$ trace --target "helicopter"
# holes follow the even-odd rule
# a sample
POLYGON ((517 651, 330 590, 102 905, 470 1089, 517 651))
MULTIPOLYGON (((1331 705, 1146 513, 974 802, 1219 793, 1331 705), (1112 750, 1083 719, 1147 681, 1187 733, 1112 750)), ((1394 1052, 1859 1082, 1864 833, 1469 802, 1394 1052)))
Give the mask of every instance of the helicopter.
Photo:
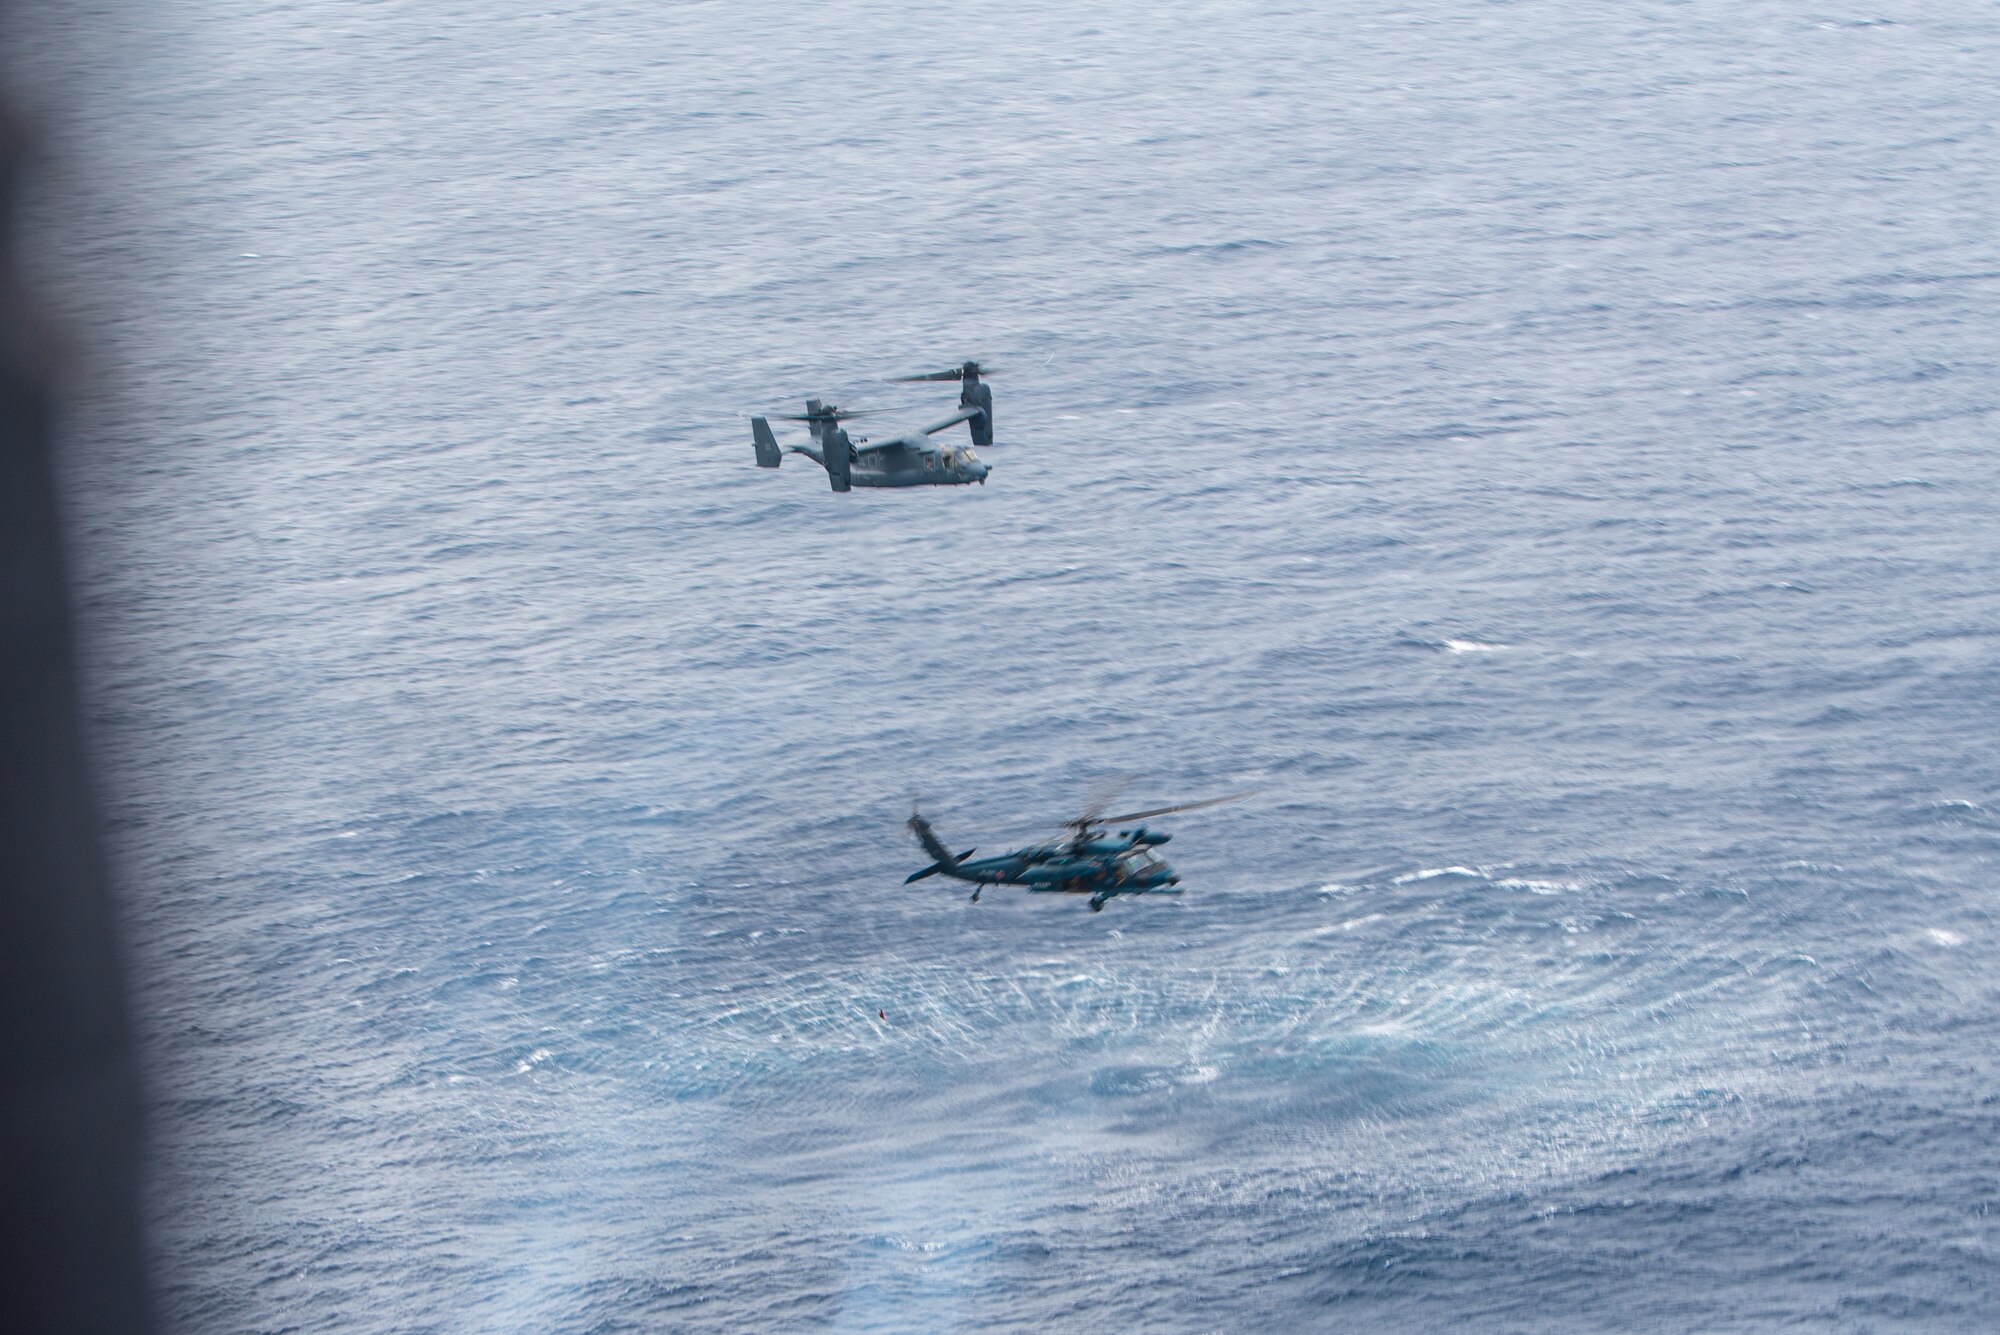
POLYGON ((810 399, 803 415, 777 415, 780 420, 805 422, 814 445, 780 447, 765 416, 750 418, 758 467, 778 469, 784 452, 802 454, 827 469, 832 490, 843 493, 854 487, 891 487, 984 484, 991 468, 975 453, 978 447, 992 445, 992 397, 990 388, 980 381, 980 365, 970 360, 956 370, 897 378, 903 382, 961 379, 960 411, 929 426, 879 442, 851 439, 840 423, 866 415, 810 399), (961 448, 934 444, 927 438, 962 422, 967 422, 973 445, 961 448))
POLYGON ((1254 791, 1106 817, 1091 809, 1064 823, 1070 834, 1056 842, 1024 848, 1005 854, 971 861, 975 848, 953 855, 921 813, 914 810, 907 824, 934 863, 906 877, 905 885, 936 875, 976 883, 969 902, 977 903, 987 885, 1021 885, 1033 892, 1088 894, 1091 911, 1101 911, 1107 901, 1119 895, 1179 894, 1179 876, 1155 850, 1172 836, 1141 825, 1112 832, 1106 827, 1238 801, 1253 795, 1254 791))

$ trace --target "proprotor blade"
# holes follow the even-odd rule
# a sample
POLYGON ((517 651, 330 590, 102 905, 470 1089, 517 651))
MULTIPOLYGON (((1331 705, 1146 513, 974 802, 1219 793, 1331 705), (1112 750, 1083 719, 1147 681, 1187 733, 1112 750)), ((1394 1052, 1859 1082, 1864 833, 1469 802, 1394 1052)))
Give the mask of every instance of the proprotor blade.
POLYGON ((891 378, 893 382, 902 383, 958 381, 971 377, 994 374, 998 368, 986 366, 976 361, 968 361, 953 369, 891 378))
POLYGON ((779 420, 807 422, 845 421, 857 418, 881 415, 892 410, 865 410, 851 411, 837 408, 817 413, 797 414, 782 414, 776 413, 766 415, 779 420))
POLYGON ((1105 817, 1101 823, 1112 825, 1159 816, 1198 809, 1239 801, 1258 794, 1264 790, 1250 790, 1230 795, 1137 812, 1105 817))

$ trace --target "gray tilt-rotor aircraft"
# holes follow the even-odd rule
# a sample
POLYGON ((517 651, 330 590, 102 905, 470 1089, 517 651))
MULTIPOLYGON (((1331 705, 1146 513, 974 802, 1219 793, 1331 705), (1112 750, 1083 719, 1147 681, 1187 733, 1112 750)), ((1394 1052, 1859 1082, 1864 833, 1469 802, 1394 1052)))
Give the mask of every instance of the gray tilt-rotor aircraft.
POLYGON ((805 415, 779 415, 781 420, 806 422, 813 445, 780 447, 765 416, 750 419, 758 467, 778 469, 784 452, 805 455, 826 469, 834 492, 847 492, 853 487, 892 487, 983 484, 991 470, 975 451, 992 443, 992 397, 990 387, 980 381, 981 366, 970 360, 955 370, 898 378, 903 382, 961 380, 960 411, 920 430, 877 442, 851 439, 839 423, 867 414, 849 412, 815 399, 808 400, 805 415), (972 446, 956 447, 934 443, 927 438, 961 422, 969 423, 972 446))
POLYGON ((905 885, 938 874, 977 885, 970 900, 976 903, 987 885, 1021 885, 1034 892, 1089 894, 1091 911, 1100 911, 1108 900, 1119 895, 1179 894, 1179 877, 1155 849, 1172 835, 1140 826, 1108 834, 1106 826, 1233 802, 1255 794, 1248 792, 1109 817, 1090 811, 1068 822, 1069 836, 1054 843, 1025 848, 997 856, 970 861, 973 849, 954 855, 920 814, 913 811, 908 825, 934 862, 906 878, 905 885))

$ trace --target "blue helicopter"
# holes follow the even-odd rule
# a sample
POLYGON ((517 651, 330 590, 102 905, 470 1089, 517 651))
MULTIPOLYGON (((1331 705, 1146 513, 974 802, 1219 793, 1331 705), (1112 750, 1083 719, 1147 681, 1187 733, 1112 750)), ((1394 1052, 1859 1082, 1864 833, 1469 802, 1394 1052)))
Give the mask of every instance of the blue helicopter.
POLYGON ((988 885, 1021 885, 1033 892, 1088 894, 1091 911, 1101 911, 1107 901, 1119 895, 1180 894, 1178 874, 1155 850, 1172 836, 1140 826, 1111 832, 1106 827, 1237 801, 1255 794, 1247 792, 1109 817, 1090 811, 1065 823, 1070 834, 1056 842, 1020 849, 1007 854, 972 860, 973 849, 954 855, 920 813, 913 811, 908 825, 934 863, 906 877, 905 885, 936 875, 975 883, 970 901, 976 903, 988 885))
POLYGON ((753 441, 758 467, 778 469, 784 452, 802 454, 825 468, 833 491, 846 492, 857 486, 867 488, 983 484, 991 471, 976 450, 992 443, 992 391, 980 379, 983 367, 969 360, 955 370, 897 378, 903 382, 957 379, 962 385, 958 412, 930 425, 883 441, 850 438, 840 423, 870 414, 847 411, 816 399, 808 400, 806 414, 778 416, 780 420, 806 422, 813 445, 780 447, 766 417, 751 417, 753 441), (973 444, 961 447, 936 444, 928 438, 962 422, 966 422, 973 444))

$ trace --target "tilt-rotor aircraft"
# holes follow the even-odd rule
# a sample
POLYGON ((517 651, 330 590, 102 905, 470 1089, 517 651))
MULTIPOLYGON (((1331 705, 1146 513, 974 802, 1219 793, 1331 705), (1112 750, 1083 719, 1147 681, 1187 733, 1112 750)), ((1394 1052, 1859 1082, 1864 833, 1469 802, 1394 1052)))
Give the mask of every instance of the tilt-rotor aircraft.
POLYGON ((1155 849, 1172 835, 1140 826, 1111 833, 1105 827, 1232 802, 1254 795, 1248 792, 1105 818, 1093 810, 1065 823, 1071 833, 1054 843, 1020 849, 1008 854, 972 860, 973 849, 954 855, 920 813, 913 812, 908 825, 934 862, 906 878, 905 885, 935 875, 976 883, 970 902, 977 902, 988 885, 1020 885, 1034 892, 1088 894, 1091 911, 1100 911, 1108 900, 1119 895, 1180 894, 1179 877, 1155 849))
POLYGON ((922 429, 880 441, 851 439, 840 423, 863 415, 811 399, 803 415, 778 415, 781 420, 806 422, 813 445, 790 445, 781 449, 765 416, 750 419, 758 467, 778 469, 784 452, 805 455, 826 469, 834 492, 846 492, 855 487, 894 487, 983 484, 991 470, 975 451, 992 443, 992 397, 990 388, 979 380, 980 366, 971 361, 954 371, 901 378, 907 381, 962 380, 959 411, 922 429), (973 445, 962 447, 934 443, 928 438, 961 422, 968 423, 973 445))

